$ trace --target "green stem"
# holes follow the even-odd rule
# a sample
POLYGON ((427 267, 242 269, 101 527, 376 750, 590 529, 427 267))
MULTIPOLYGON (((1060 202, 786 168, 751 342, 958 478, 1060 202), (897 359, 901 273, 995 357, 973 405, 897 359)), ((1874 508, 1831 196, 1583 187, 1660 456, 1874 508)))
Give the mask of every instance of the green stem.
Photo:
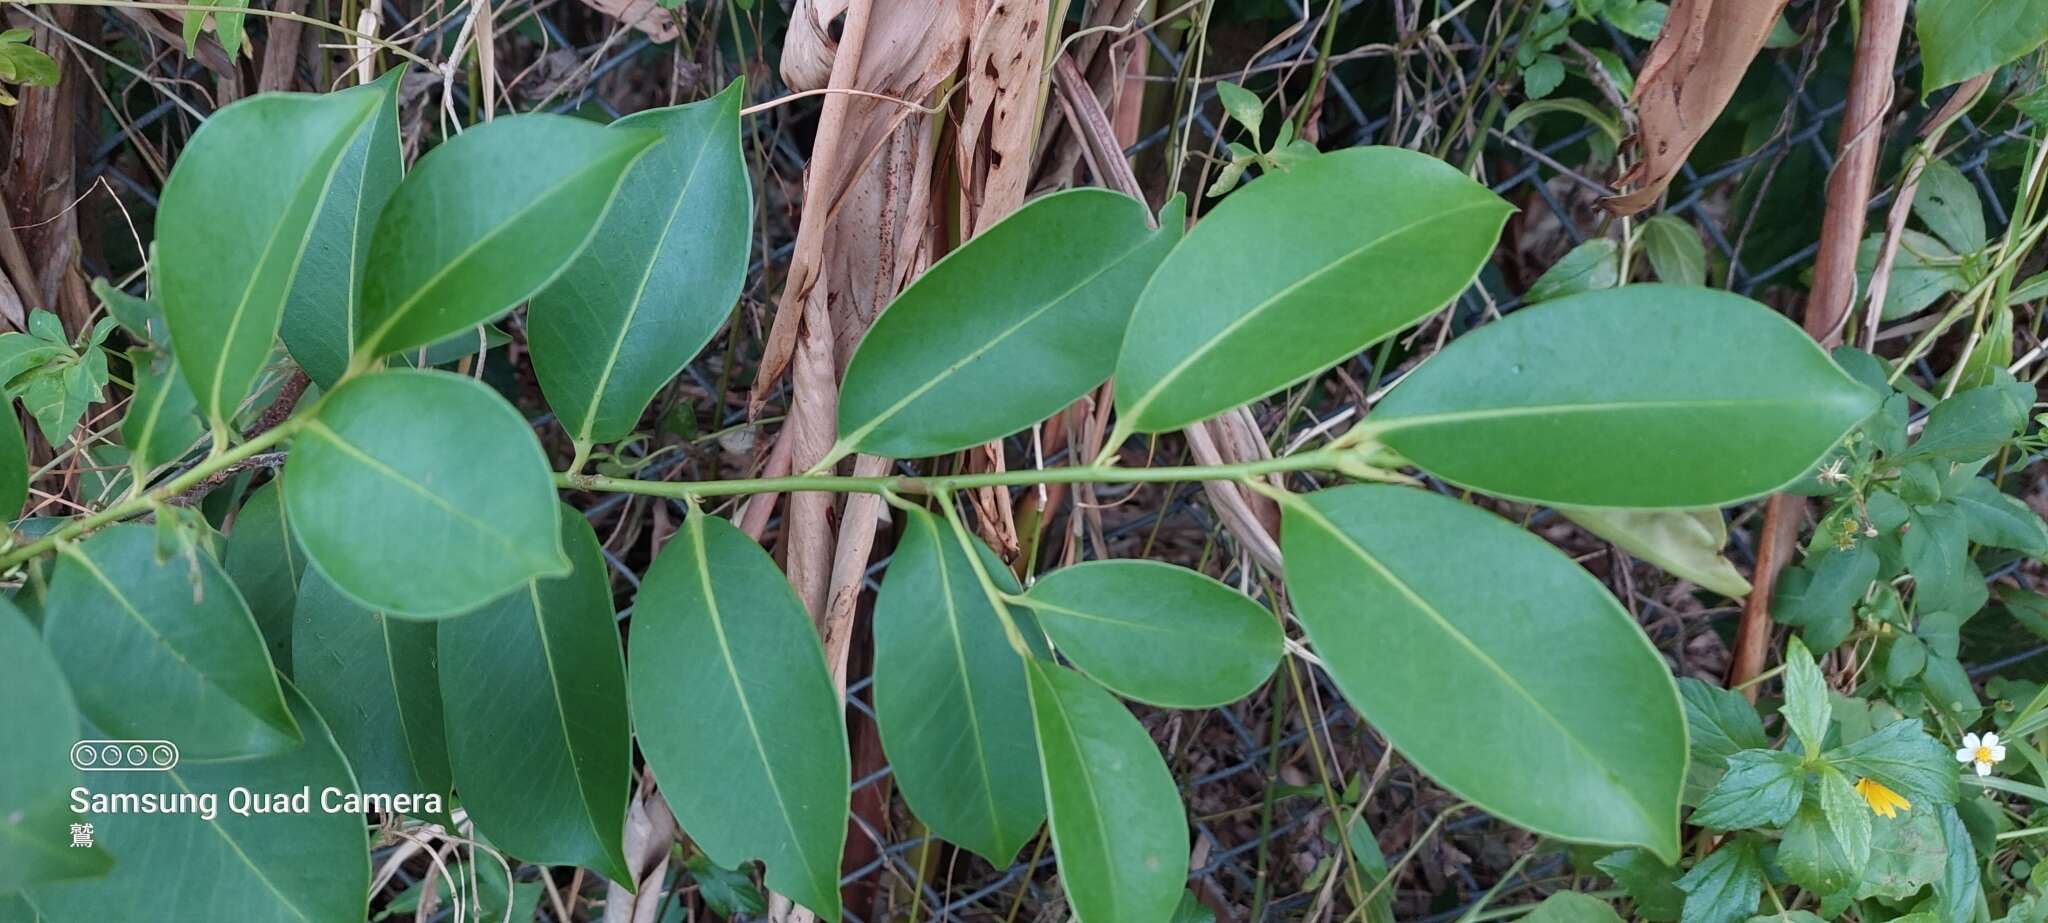
POLYGON ((987 487, 1082 483, 1153 483, 1213 480, 1239 480, 1292 471, 1348 469, 1346 453, 1335 448, 1323 448, 1279 458, 1221 465, 1130 468, 1098 464, 1079 467, 1032 469, 926 477, 895 476, 861 477, 814 474, 704 482, 672 482, 560 473, 554 476, 558 487, 673 498, 700 498, 784 492, 888 493, 916 495, 937 495, 987 487))
POLYGON ((298 429, 299 418, 293 418, 227 451, 211 455, 199 463, 152 489, 92 515, 72 520, 36 541, 0 553, 0 570, 4 570, 53 550, 60 544, 101 526, 136 516, 202 483, 211 477, 261 453, 282 442, 298 429))

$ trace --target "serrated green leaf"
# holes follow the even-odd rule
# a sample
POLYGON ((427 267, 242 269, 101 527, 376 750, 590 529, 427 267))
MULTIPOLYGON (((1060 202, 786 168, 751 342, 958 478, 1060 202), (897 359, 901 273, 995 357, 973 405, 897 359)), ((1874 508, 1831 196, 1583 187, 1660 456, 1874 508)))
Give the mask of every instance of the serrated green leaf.
POLYGON ((318 207, 336 181, 342 155, 357 129, 377 111, 377 97, 358 93, 326 94, 266 93, 237 102, 208 118, 185 146, 165 185, 156 219, 159 295, 180 366, 204 414, 224 431, 272 352, 286 301, 308 245, 318 207))
POLYGON ((1891 723, 1867 736, 1828 754, 1828 759, 1849 775, 1874 779, 1916 804, 1951 804, 1957 797, 1957 770, 1950 751, 1925 733, 1918 718, 1905 718, 1891 723))
POLYGON ((1283 636, 1272 613, 1242 594, 1195 571, 1151 560, 1094 561, 1055 570, 1039 579, 1022 598, 1061 654, 1082 672, 1121 695, 1151 704, 1179 708, 1215 707, 1235 701, 1251 693, 1271 675, 1283 651, 1283 636))
POLYGON ((1741 751, 1728 759, 1726 772, 1689 818, 1692 824, 1719 830, 1785 825, 1800 810, 1805 784, 1806 770, 1798 756, 1782 751, 1765 749, 1741 751))
POLYGON ((1690 750, 1694 759, 1720 764, 1741 750, 1766 748, 1770 743, 1755 709, 1741 694, 1691 677, 1678 679, 1690 740, 1690 750))
POLYGON ((744 98, 744 82, 736 80, 718 95, 696 103, 638 112, 612 123, 614 132, 657 132, 660 140, 625 173, 617 200, 604 217, 588 247, 532 301, 527 314, 528 340, 540 385, 571 438, 584 442, 617 440, 632 432, 652 397, 704 347, 730 314, 745 278, 753 210, 752 187, 741 152, 738 113, 744 98))
POLYGON ((971 240, 920 276, 875 322, 849 362, 839 400, 839 440, 827 460, 856 451, 895 457, 919 457, 959 450, 1008 435, 1048 417, 1102 383, 1116 366, 1117 352, 1140 291, 1181 236, 1183 204, 1178 198, 1167 206, 1155 230, 1142 203, 1103 189, 1076 189, 1038 199, 971 240))
POLYGON ((124 524, 107 528, 83 542, 65 547, 53 568, 43 606, 46 641, 68 677, 85 718, 113 737, 174 740, 186 760, 221 759, 279 753, 298 745, 301 733, 288 710, 259 629, 227 576, 205 553, 193 550, 170 560, 158 561, 155 530, 142 524, 124 524))
POLYGON ((632 637, 632 702, 640 746, 682 828, 715 862, 731 868, 756 857, 765 863, 767 887, 833 922, 840 917, 839 868, 849 809, 849 759, 841 706, 808 614, 766 552, 727 521, 694 510, 651 565, 635 602, 632 637))
POLYGON ((1757 842, 1751 835, 1731 838, 1698 863, 1675 884, 1686 896, 1681 915, 1681 923, 1730 923, 1748 918, 1755 911, 1764 886, 1764 869, 1757 842))
POLYGON ((1490 253, 1511 206, 1446 163, 1413 152, 1381 146, 1335 151, 1261 180, 1224 200, 1165 259, 1139 299, 1115 367, 1120 432, 1158 432, 1178 428, 1304 380, 1428 315, 1462 292, 1490 253))
POLYGON ((1632 848, 1615 852, 1597 861, 1595 866, 1614 880, 1634 902, 1636 915, 1653 923, 1671 923, 1679 918, 1685 896, 1675 885, 1679 873, 1678 869, 1659 860, 1646 849, 1632 848))
POLYGON ((1816 661, 1802 642, 1796 637, 1788 640, 1784 660, 1784 702, 1780 711, 1789 728, 1800 741, 1808 755, 1819 755, 1829 726, 1832 708, 1826 681, 1819 671, 1816 661))
POLYGON ((1120 702, 1084 676, 1034 658, 1026 666, 1048 804, 1049 824, 1061 880, 1077 923, 1170 919, 1187 879, 1190 845, 1179 792, 1150 735, 1120 702))
POLYGON ((1767 493, 1796 479, 1874 409, 1877 397, 1849 378, 1794 323, 1754 302, 1725 292, 1657 285, 1635 285, 1577 295, 1513 314, 1459 338, 1412 373, 1374 411, 1365 430, 1426 471, 1460 485, 1506 497, 1579 506, 1650 508, 1713 506, 1767 493), (1636 347, 1650 339, 1672 347, 1648 352, 1636 347), (1773 419, 1769 428, 1753 424, 1761 413, 1773 419))
POLYGON ((557 527, 552 474, 535 436, 519 413, 484 384, 463 376, 431 371, 391 371, 357 377, 327 395, 296 437, 284 473, 284 494, 292 525, 316 567, 346 594, 372 608, 417 617, 443 617, 467 611, 540 577, 560 576, 568 571, 557 527))
POLYGON ((1297 615, 1344 696, 1410 760, 1445 786, 1513 824, 1574 841, 1643 846, 1669 861, 1678 855, 1677 807, 1687 759, 1679 699, 1664 662, 1605 588, 1554 547, 1492 515, 1428 492, 1380 484, 1327 489, 1283 503, 1283 538, 1297 615), (1489 579, 1473 580, 1463 562, 1486 560, 1489 579), (1576 680, 1587 674, 1603 677, 1597 689, 1576 680), (1560 671, 1558 657, 1568 657, 1573 667, 1560 671))
POLYGON ((626 172, 660 137, 653 132, 614 130, 571 116, 530 113, 504 117, 469 129, 429 152, 400 183, 378 218, 368 249, 353 362, 360 362, 441 339, 497 317, 547 286, 590 242, 626 172))
POLYGON ((102 876, 113 862, 110 850, 70 848, 69 825, 77 820, 68 809, 68 793, 81 779, 67 756, 80 738, 75 703, 64 675, 35 629, 12 603, 0 599, 0 700, 8 704, 0 714, 0 735, 8 744, 0 749, 0 894, 51 881, 102 876))
POLYGON ((552 525, 574 568, 562 577, 534 580, 477 611, 436 623, 439 678, 449 768, 464 806, 483 835, 508 852, 537 863, 588 866, 621 885, 633 880, 623 852, 623 833, 632 781, 632 752, 625 670, 612 602, 607 565, 592 528, 578 510, 551 503, 552 525))
POLYGON ((898 787, 913 812, 939 836, 973 851, 999 866, 1013 862, 1044 819, 1045 810, 1023 662, 1006 639, 999 618, 955 538, 928 513, 904 511, 905 525, 874 606, 874 700, 876 723, 898 787))

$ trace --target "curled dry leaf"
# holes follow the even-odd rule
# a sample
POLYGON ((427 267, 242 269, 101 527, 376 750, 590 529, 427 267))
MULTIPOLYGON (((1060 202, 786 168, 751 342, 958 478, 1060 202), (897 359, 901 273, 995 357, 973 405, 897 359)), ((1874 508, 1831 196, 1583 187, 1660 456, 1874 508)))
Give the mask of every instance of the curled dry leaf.
POLYGON ((1725 107, 1786 4, 1786 0, 1674 0, 1662 31, 1652 46, 1637 79, 1634 99, 1639 130, 1631 139, 1638 158, 1616 183, 1633 190, 1604 200, 1601 205, 1617 215, 1632 215, 1649 206, 1669 185, 1697 143, 1725 107))
POLYGON ((679 36, 679 17, 664 9, 654 0, 584 0, 585 4, 602 13, 642 32, 656 43, 665 43, 673 41, 679 36))

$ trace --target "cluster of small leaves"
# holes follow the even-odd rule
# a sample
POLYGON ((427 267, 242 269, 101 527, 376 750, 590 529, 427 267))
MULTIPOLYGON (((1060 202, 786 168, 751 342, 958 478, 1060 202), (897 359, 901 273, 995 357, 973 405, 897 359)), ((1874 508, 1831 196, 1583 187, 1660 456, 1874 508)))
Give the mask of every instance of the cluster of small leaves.
POLYGON ((57 85, 61 72, 55 61, 30 43, 33 36, 32 30, 18 28, 0 31, 0 106, 13 106, 19 100, 6 89, 6 84, 28 87, 57 85))

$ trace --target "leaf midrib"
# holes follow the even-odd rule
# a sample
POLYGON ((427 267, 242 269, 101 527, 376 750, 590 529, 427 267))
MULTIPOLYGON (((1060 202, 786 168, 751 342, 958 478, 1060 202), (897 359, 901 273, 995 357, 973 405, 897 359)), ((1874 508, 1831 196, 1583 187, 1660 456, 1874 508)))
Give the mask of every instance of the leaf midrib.
POLYGON ((975 762, 983 784, 983 799, 998 846, 1007 840, 995 800, 995 788, 987 758, 987 751, 982 731, 978 703, 974 696, 972 674, 967 661, 959 625, 958 602, 954 596, 950 571, 944 549, 933 525, 923 522, 933 545, 944 613, 973 738, 975 762))
MULTIPOLYGON (((548 687, 559 729, 563 736, 563 746, 569 757, 570 767, 584 811, 579 812, 589 829, 601 854, 606 851, 607 838, 597 828, 590 788, 585 783, 581 761, 576 758, 576 746, 569 727, 568 709, 561 696, 561 681, 556 660, 548 634, 543 604, 538 589, 538 580, 528 580, 527 585, 536 632, 547 674, 548 687)), ((630 875, 634 873, 629 869, 620 869, 630 875)), ((604 856, 608 860, 614 857, 604 856)))
POLYGON ((689 517, 692 552, 706 611, 718 641, 718 649, 743 717, 754 744, 754 754, 761 764, 763 773, 799 863, 803 865, 805 878, 815 887, 820 882, 782 792, 778 778, 766 754, 764 740, 745 690, 724 629, 722 612, 712 583, 706 534, 701 520, 705 513, 694 511, 689 517))
MULTIPOLYGON (((1620 774, 1598 757, 1597 751, 1584 741, 1538 698, 1525 687, 1496 660, 1446 618, 1439 610, 1369 552, 1336 527, 1319 509, 1296 497, 1289 496, 1286 502, 1290 508, 1301 513, 1385 580, 1447 635, 1470 653, 1474 659, 1496 674, 1504 685, 1522 698, 1595 766, 1599 767, 1618 783, 1620 774)), ((1656 819, 1641 801, 1634 790, 1624 785, 1614 785, 1651 830, 1656 828, 1656 819)))
MULTIPOLYGON (((1076 760, 1081 785, 1087 796, 1091 811, 1091 828, 1102 852, 1103 870, 1112 878, 1118 880, 1118 885, 1110 889, 1112 903, 1117 902, 1115 895, 1121 891, 1121 877, 1117 871, 1105 817, 1092 772, 1084 759, 1081 743, 1074 729, 1072 718, 1059 691, 1044 667, 1032 662, 1029 667, 1038 673, 1050 699, 1050 705, 1057 714, 1061 729, 1071 748, 1076 760)), ((1048 805, 1052 804, 1051 792, 1052 774, 1049 764, 1045 769, 1048 805)), ((1078 908, 1075 913, 1078 923, 1091 923, 1082 919, 1078 908)), ((1053 827, 1056 833, 1058 826, 1056 822, 1053 827)))
POLYGON ((1343 254, 1273 293, 1226 325, 1175 364, 1132 404, 1129 412, 1121 415, 1135 421, 1142 419, 1143 412, 1180 377, 1237 331, 1247 325, 1285 297, 1373 250, 1388 241, 1428 223, 1467 211, 1497 204, 1497 197, 1494 201, 1480 200, 1450 209, 1430 214, 1392 229, 1343 254))
POLYGON ((1786 409, 1827 406, 1836 402, 1798 398, 1683 398, 1666 400, 1608 401, 1528 405, 1426 413, 1409 416, 1391 416, 1384 414, 1369 419, 1365 424, 1375 436, 1445 424, 1536 416, 1669 410, 1680 409, 1786 409))

